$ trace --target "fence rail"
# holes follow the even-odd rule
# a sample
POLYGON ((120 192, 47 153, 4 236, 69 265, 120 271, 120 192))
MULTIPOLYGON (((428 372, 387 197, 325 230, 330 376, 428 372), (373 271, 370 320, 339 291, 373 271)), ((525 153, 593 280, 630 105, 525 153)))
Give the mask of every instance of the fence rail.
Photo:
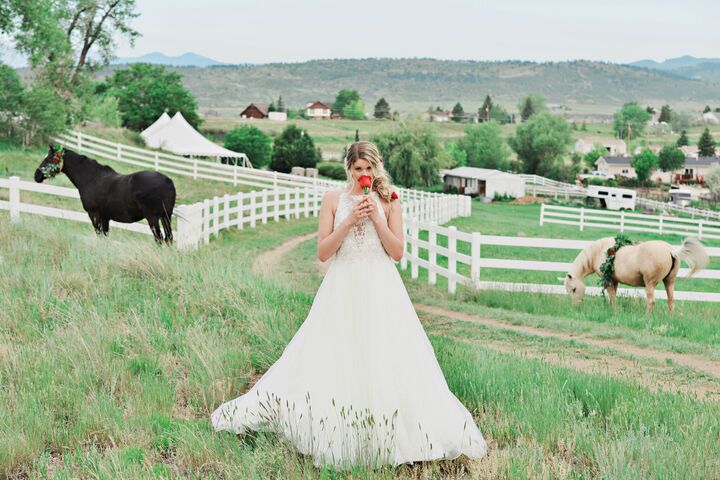
MULTIPOLYGON (((571 264, 566 262, 552 262, 529 260, 486 258, 481 257, 481 249, 483 245, 526 247, 536 249, 567 249, 580 251, 590 245, 591 241, 559 239, 498 236, 482 235, 478 232, 462 232, 453 227, 443 227, 410 220, 405 222, 407 231, 405 237, 407 246, 400 268, 407 269, 409 263, 412 278, 418 278, 420 266, 428 271, 428 283, 435 286, 438 275, 448 280, 448 292, 455 294, 458 283, 477 290, 492 290, 532 292, 554 294, 566 294, 564 286, 557 284, 540 284, 488 281, 482 281, 481 270, 488 269, 517 270, 522 271, 567 272, 571 264), (443 246, 438 243, 438 237, 445 237, 447 246, 443 246), (437 257, 445 257, 447 266, 440 264, 437 257), (426 232, 427 240, 420 238, 420 232, 426 232), (459 273, 459 266, 464 266, 465 273, 459 273), (420 250, 424 250, 424 255, 420 255, 420 250)), ((714 302, 720 302, 720 293, 687 291, 675 293, 675 299, 714 302)), ((705 270, 695 274, 694 278, 720 280, 720 270, 705 270)), ((638 289, 620 288, 617 293, 622 296, 645 296, 644 290, 638 289)), ((602 289, 594 287, 587 287, 586 293, 592 295, 601 295, 602 289)), ((710 256, 720 257, 720 248, 712 247, 706 249, 710 256)), ((678 274, 685 275, 690 271, 683 267, 678 274)), ((664 292, 657 291, 656 295, 660 298, 666 298, 664 292)))
POLYGON ((603 228, 623 231, 637 231, 679 235, 695 235, 699 238, 720 239, 720 222, 673 217, 661 215, 649 215, 619 211, 564 207, 541 204, 540 225, 551 223, 578 226, 581 231, 587 228, 603 228))

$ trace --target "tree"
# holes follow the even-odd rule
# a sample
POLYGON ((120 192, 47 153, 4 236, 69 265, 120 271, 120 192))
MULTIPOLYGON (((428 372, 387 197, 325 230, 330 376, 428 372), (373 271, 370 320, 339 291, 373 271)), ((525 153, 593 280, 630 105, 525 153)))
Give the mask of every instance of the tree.
POLYGON ((379 135, 373 136, 371 140, 376 144, 384 159, 385 167, 392 178, 397 184, 407 187, 435 185, 439 180, 438 169, 451 166, 454 159, 447 158, 440 144, 435 130, 424 124, 412 122, 401 122, 390 131, 379 135))
POLYGON ((672 111, 670 106, 666 104, 661 107, 661 111, 660 115, 658 119, 658 122, 662 122, 669 123, 671 122, 672 115, 672 111))
POLYGON ((678 147, 682 146, 686 146, 690 144, 688 139, 686 130, 682 130, 680 135, 676 143, 678 147))
POLYGON ((456 122, 460 122, 464 120, 464 111, 462 105, 458 101, 453 108, 452 111, 452 120, 456 122))
POLYGON ((638 180, 643 183, 647 182, 653 170, 658 167, 658 157, 650 149, 645 149, 638 155, 633 158, 630 163, 635 170, 638 180))
POLYGON ((457 143, 451 142, 447 142, 444 147, 444 151, 447 156, 451 161, 450 168, 454 168, 468 165, 467 164, 467 154, 464 150, 459 147, 457 143))
POLYGON ((709 170, 705 177, 705 183, 709 190, 712 197, 715 201, 720 201, 720 166, 714 164, 709 170))
POLYGON ((271 160, 272 152, 272 139, 254 126, 250 125, 244 125, 235 128, 228 132, 225 138, 224 145, 227 149, 237 152, 246 154, 252 164, 256 168, 261 168, 267 166, 271 160))
POLYGON ((650 115, 654 115, 656 112, 655 108, 651 106, 647 106, 646 108, 646 112, 650 114, 650 115))
POLYGON ((509 160, 510 151, 501 135, 501 130, 498 124, 493 121, 488 122, 484 122, 478 125, 465 127, 465 137, 460 141, 458 146, 466 153, 467 163, 468 166, 503 170, 509 170, 509 160))
POLYGON ((20 127, 23 134, 23 145, 27 146, 48 140, 53 135, 59 133, 65 129, 67 118, 67 109, 64 101, 51 85, 43 83, 36 83, 29 90, 25 91, 23 98, 23 111, 21 116, 20 127))
POLYGON ((353 101, 360 101, 361 99, 359 93, 355 90, 351 90, 341 89, 338 93, 335 101, 332 106, 332 112, 339 115, 343 115, 344 108, 353 101))
POLYGON ((379 119, 391 119, 390 107, 387 101, 383 98, 379 99, 374 108, 374 118, 379 119))
POLYGON ((283 100, 281 94, 278 98, 276 105, 276 108, 278 112, 286 112, 286 108, 283 100))
POLYGON ((342 113, 343 117, 353 120, 361 120, 365 119, 364 102, 361 100, 354 100, 347 104, 344 108, 342 113))
POLYGON ((478 110, 478 116, 481 121, 489 121, 492 117, 493 109, 494 107, 490 96, 487 95, 482 106, 478 110))
POLYGON ((642 136, 645 128, 646 123, 650 120, 651 116, 646 110, 639 106, 637 102, 627 102, 620 110, 614 114, 614 132, 616 137, 621 138, 626 138, 629 123, 632 138, 636 138, 642 136))
POLYGON ((547 110, 544 98, 536 94, 530 93, 519 102, 518 107, 523 123, 526 121, 533 115, 547 110))
POLYGON ((498 104, 494 104, 490 112, 490 120, 494 120, 500 124, 507 124, 512 122, 511 116, 502 106, 498 104))
POLYGON ((134 130, 142 130, 151 124, 166 110, 171 115, 179 111, 192 126, 196 127, 200 124, 201 120, 197 113, 197 102, 190 92, 184 87, 181 81, 181 75, 175 72, 167 72, 164 66, 141 63, 136 63, 127 68, 119 69, 100 86, 99 92, 106 92, 118 98, 120 112, 122 116, 123 125, 134 130))
POLYGON ((698 144, 699 156, 704 157, 710 157, 715 156, 716 148, 716 143, 710 133, 708 128, 705 129, 700 138, 698 144))
POLYGON ((592 150, 583 155, 582 159, 589 168, 594 170, 597 166, 596 165, 597 160, 602 156, 606 155, 607 151, 602 145, 598 145, 592 150))
POLYGON ((572 141, 570 128, 567 122, 561 117, 545 112, 536 115, 517 127, 516 134, 509 139, 510 146, 517 154, 522 163, 524 173, 532 173, 545 176, 551 175, 558 176, 563 166, 562 158, 567 148, 572 141))
POLYGON ((673 111, 671 117, 670 124, 673 131, 679 131, 688 129, 693 123, 695 115, 688 112, 680 111, 673 111))
POLYGON ((311 167, 315 167, 321 157, 319 149, 316 148, 310 135, 293 124, 287 126, 279 136, 275 139, 271 165, 271 169, 279 172, 290 173, 292 166, 311 167))
POLYGON ((686 159, 683 151, 676 146, 669 145, 662 148, 658 156, 660 169, 666 172, 671 172, 680 168, 684 165, 686 159))
POLYGON ((83 73, 107 64, 114 54, 118 35, 125 37, 132 46, 139 33, 131 27, 131 22, 140 15, 136 12, 135 0, 33 0, 32 2, 20 1, 10 1, 4 7, 5 22, 0 22, 0 29, 12 38, 15 48, 27 56, 32 67, 48 85, 52 85, 57 90, 65 90, 71 86, 77 86, 83 73))
POLYGON ((706 105, 703 111, 703 113, 706 113, 711 112, 711 109, 709 105, 706 105))
POLYGON ((0 63, 0 133, 6 135, 11 138, 14 137, 17 129, 17 120, 23 108, 23 98, 25 93, 25 89, 17 73, 14 69, 7 65, 0 63))

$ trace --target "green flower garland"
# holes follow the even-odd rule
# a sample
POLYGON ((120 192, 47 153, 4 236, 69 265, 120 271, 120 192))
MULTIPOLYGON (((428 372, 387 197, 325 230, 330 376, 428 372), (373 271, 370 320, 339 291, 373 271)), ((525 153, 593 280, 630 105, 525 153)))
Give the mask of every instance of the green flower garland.
POLYGON ((615 237, 615 244, 607 250, 607 254, 606 259, 600 267, 600 270, 602 274, 600 282, 604 294, 605 289, 613 283, 613 275, 615 270, 614 266, 614 262, 617 251, 622 247, 628 245, 632 245, 632 241, 623 234, 620 234, 615 237))
POLYGON ((51 161, 45 166, 40 169, 46 178, 51 178, 55 176, 61 172, 63 166, 64 154, 64 148, 60 145, 57 146, 52 149, 56 152, 55 153, 51 161))

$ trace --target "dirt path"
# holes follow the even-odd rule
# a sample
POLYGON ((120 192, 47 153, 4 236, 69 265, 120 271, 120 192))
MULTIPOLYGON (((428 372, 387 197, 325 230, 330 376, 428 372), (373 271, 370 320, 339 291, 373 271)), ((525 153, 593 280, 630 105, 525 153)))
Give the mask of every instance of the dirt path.
MULTIPOLYGON (((694 355, 636 346, 623 340, 598 338, 585 334, 576 334, 547 328, 513 324, 499 320, 420 303, 415 303, 415 309, 424 320, 432 322, 438 317, 451 321, 440 327, 443 334, 462 342, 479 345, 500 352, 524 356, 589 373, 605 373, 616 377, 627 378, 654 391, 662 390, 679 391, 695 394, 700 398, 720 400, 720 363, 694 355), (509 341, 490 341, 474 342, 459 335, 455 328, 458 321, 477 324, 490 329, 533 337, 551 339, 575 344, 561 348, 564 352, 549 352, 526 345, 521 347, 509 341), (677 379, 677 372, 673 372, 678 366, 690 368, 698 374, 694 380, 689 374, 677 379), (609 351, 601 353, 589 353, 591 348, 609 351), (713 377, 708 379, 702 376, 713 377)), ((266 275, 277 270, 283 256, 302 243, 315 238, 315 233, 294 238, 258 256, 253 266, 253 272, 266 275)), ((314 261, 319 272, 324 274, 330 262, 314 261)))

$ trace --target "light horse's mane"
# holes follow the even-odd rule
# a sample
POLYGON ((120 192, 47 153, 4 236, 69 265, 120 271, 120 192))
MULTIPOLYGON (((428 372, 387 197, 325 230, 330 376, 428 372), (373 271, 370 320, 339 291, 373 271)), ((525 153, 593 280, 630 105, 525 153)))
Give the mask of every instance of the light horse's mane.
POLYGON ((600 254, 604 253, 607 248, 614 242, 614 238, 609 237, 605 238, 602 238, 592 243, 582 251, 578 255, 572 264, 569 273, 578 278, 581 279, 593 273, 596 260, 600 254))

